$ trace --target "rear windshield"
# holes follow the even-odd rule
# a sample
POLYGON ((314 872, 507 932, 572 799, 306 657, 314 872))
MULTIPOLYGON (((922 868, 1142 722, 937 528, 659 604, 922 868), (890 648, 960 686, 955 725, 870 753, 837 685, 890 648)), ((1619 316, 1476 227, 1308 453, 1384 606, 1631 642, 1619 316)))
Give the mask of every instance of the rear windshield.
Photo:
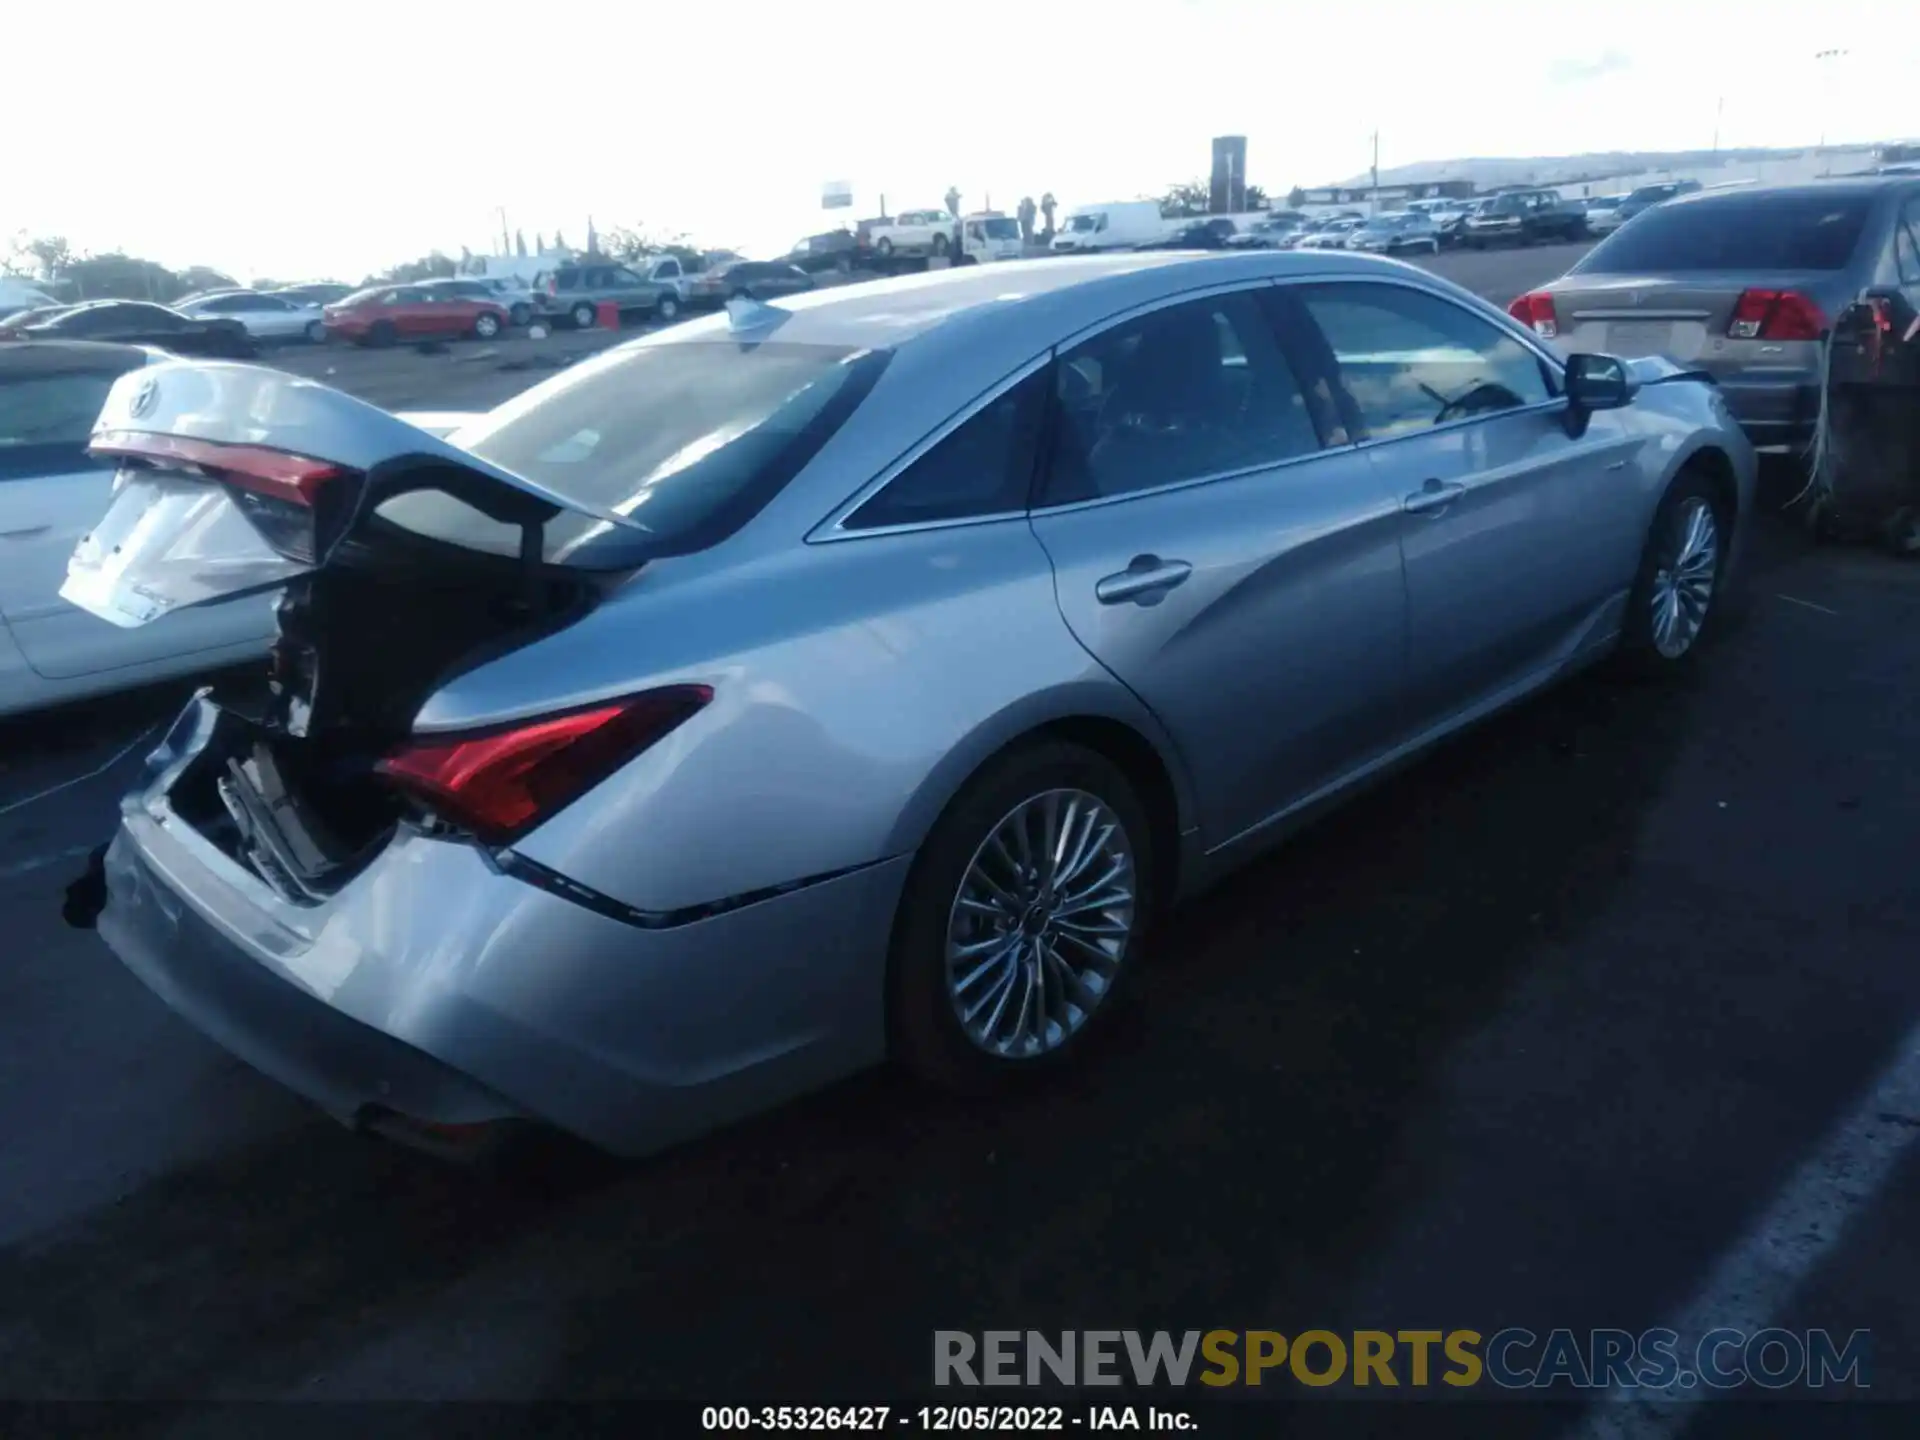
MULTIPOLYGON (((859 406, 887 361, 888 352, 790 343, 717 340, 685 342, 614 351, 509 402, 451 439, 480 457, 585 505, 631 517, 643 528, 621 530, 586 516, 564 513, 547 526, 544 553, 548 562, 590 569, 625 569, 646 559, 703 550, 739 528, 788 483, 859 406)), ((435 538, 508 555, 517 553, 517 534, 444 497, 421 494, 382 508, 383 517, 435 538)))
POLYGON ((1599 244, 1572 268, 1572 273, 1684 272, 1728 270, 1838 270, 1844 268, 1857 248, 1871 208, 1871 197, 1855 195, 1753 194, 1723 199, 1660 206, 1644 211, 1599 244))

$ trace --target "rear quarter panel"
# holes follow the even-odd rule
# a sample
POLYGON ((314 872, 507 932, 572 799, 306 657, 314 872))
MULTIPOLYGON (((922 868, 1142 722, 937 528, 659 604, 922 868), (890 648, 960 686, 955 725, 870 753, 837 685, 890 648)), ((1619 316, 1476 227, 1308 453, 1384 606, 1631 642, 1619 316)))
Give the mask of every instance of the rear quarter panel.
POLYGON ((620 595, 572 630, 455 681, 427 703, 418 729, 456 729, 677 682, 710 683, 716 692, 711 706, 515 847, 530 858, 643 910, 675 910, 864 864, 913 850, 956 789, 992 753, 1041 724, 1070 716, 1097 715, 1125 722, 1170 754, 1152 718, 1075 641, 1058 614, 1051 566, 1023 517, 963 527, 802 545, 727 569, 701 556, 644 570, 620 595))

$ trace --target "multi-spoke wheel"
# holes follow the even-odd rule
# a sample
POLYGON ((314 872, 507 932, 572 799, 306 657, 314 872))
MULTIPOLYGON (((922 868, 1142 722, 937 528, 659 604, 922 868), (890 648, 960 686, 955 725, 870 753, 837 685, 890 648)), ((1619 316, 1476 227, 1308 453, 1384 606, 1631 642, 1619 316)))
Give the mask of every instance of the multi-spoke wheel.
POLYGON ((1677 477, 1657 512, 1649 534, 1623 626, 1622 655, 1637 671, 1659 673, 1679 667, 1692 656, 1714 617, 1729 545, 1728 520, 1705 478, 1691 471, 1677 477))
POLYGON ((988 1088, 1068 1053, 1111 1004, 1116 990, 1137 962, 1155 900, 1153 843, 1143 808, 1127 778, 1102 756, 1075 746, 1048 742, 1015 752, 988 767, 953 801, 924 844, 903 898, 889 971, 894 1051, 913 1070, 957 1089, 988 1088))

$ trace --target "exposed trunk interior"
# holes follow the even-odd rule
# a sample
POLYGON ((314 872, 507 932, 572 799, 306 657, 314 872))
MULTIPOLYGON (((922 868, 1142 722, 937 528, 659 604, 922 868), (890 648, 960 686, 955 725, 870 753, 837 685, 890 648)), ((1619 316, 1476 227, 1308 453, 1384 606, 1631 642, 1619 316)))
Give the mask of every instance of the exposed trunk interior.
POLYGON ((421 541, 382 536, 382 541, 289 584, 278 606, 280 634, 264 674, 226 681, 209 698, 220 713, 212 742, 174 786, 170 798, 177 814, 292 900, 313 904, 334 893, 382 849, 414 807, 374 771, 375 762, 404 739, 422 702, 453 675, 572 624, 592 606, 596 588, 588 577, 529 572, 516 562, 421 541))

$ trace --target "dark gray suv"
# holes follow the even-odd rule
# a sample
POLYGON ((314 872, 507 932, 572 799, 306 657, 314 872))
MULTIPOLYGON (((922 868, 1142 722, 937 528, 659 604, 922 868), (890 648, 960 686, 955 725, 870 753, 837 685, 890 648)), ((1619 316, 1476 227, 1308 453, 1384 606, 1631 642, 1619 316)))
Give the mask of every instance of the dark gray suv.
POLYGON ((664 322, 677 318, 682 305, 672 285, 649 280, 624 265, 602 261, 569 262, 535 278, 535 294, 543 315, 566 318, 575 328, 588 328, 596 324, 602 302, 616 304, 623 319, 636 313, 664 322))

